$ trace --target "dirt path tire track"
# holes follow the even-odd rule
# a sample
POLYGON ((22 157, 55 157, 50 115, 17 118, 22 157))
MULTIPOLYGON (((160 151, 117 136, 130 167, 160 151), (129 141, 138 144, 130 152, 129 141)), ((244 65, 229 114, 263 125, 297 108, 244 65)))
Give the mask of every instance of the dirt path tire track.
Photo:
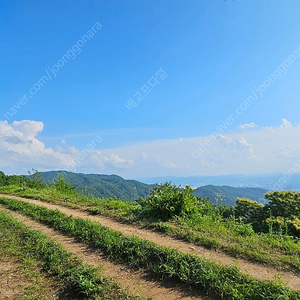
POLYGON ((0 260, 0 299, 7 300, 11 299, 15 299, 23 293, 26 288, 30 286, 30 283, 26 277, 24 281, 24 275, 20 269, 21 264, 19 261, 7 260, 0 260))
MULTIPOLYGON (((26 291, 26 289, 32 289, 32 286, 35 285, 35 289, 38 291, 39 295, 42 299, 53 300, 59 300, 58 291, 59 293, 59 287, 49 280, 49 277, 43 275, 37 276, 34 273, 34 277, 30 277, 24 270, 22 266, 22 262, 18 259, 6 258, 5 256, 4 259, 0 257, 0 300, 25 299, 24 294, 26 291), (41 284, 43 284, 42 289, 42 294, 40 294, 41 290, 37 290, 37 286, 41 287, 41 284)), ((37 299, 35 293, 33 293, 34 299, 37 299)))
POLYGON ((96 266, 103 266, 102 273, 104 275, 114 279, 117 282, 125 289, 127 288, 132 294, 141 296, 146 298, 150 297, 156 300, 173 300, 177 299, 188 300, 215 300, 220 298, 201 295, 201 291, 195 289, 191 289, 187 286, 176 284, 169 282, 161 283, 141 271, 134 271, 123 266, 110 261, 100 252, 94 251, 82 243, 76 242, 75 239, 68 237, 49 227, 11 210, 7 209, 0 205, 0 210, 7 213, 27 226, 33 229, 38 230, 62 245, 64 249, 72 253, 83 260, 85 264, 96 266))
POLYGON ((72 209, 61 206, 60 205, 50 204, 46 202, 15 196, 0 194, 0 197, 4 197, 23 201, 45 207, 51 209, 58 209, 67 215, 71 215, 85 219, 98 222, 102 225, 118 231, 128 236, 136 236, 153 242, 162 246, 174 248, 184 253, 190 253, 199 257, 205 257, 212 261, 218 262, 223 265, 235 265, 240 268, 241 272, 259 280, 273 280, 279 275, 280 275, 282 282, 286 284, 295 290, 300 290, 300 276, 291 272, 283 271, 279 271, 273 267, 261 264, 253 263, 243 259, 235 259, 224 253, 206 249, 206 248, 185 242, 169 237, 147 229, 140 228, 136 226, 125 224, 100 215, 91 215, 85 211, 77 209, 72 209))

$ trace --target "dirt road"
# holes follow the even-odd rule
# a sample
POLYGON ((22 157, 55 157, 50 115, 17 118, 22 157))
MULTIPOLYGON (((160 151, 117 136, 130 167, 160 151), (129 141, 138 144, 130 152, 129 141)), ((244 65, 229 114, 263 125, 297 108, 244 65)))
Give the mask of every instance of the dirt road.
MULTIPOLYGON (((66 236, 41 223, 34 221, 29 218, 7 209, 0 205, 0 210, 1 210, 9 214, 30 228, 38 230, 50 237, 62 245, 64 249, 72 253, 76 256, 81 258, 85 264, 96 266, 103 266, 101 273, 106 276, 113 278, 117 282, 125 289, 128 288, 131 293, 135 295, 139 295, 146 298, 150 297, 156 300, 173 300, 177 299, 188 300, 215 300, 220 298, 206 296, 197 290, 192 290, 188 287, 180 284, 175 284, 171 282, 160 283, 155 277, 152 277, 140 271, 134 271, 123 266, 109 261, 101 252, 97 252, 88 248, 85 244, 77 242, 72 238, 66 236)), ((9 291, 2 290, 3 295, 9 291)), ((4 285, 2 289, 6 289, 4 285)))
POLYGON ((106 217, 99 215, 91 215, 84 211, 77 209, 72 209, 57 205, 47 203, 42 201, 24 198, 22 197, 12 196, 0 194, 0 197, 15 199, 42 206, 51 209, 58 209, 67 215, 71 215, 85 219, 98 222, 103 225, 123 233, 124 235, 131 236, 136 236, 153 242, 162 246, 174 248, 184 253, 191 253, 196 256, 200 257, 204 257, 224 265, 235 265, 240 268, 241 272, 259 280, 267 279, 272 280, 279 275, 284 283, 296 290, 300 290, 300 277, 291 272, 283 271, 279 271, 270 266, 265 266, 262 264, 253 263, 243 259, 235 259, 222 252, 216 252, 213 250, 209 250, 205 248, 184 242, 143 228, 121 223, 106 217))

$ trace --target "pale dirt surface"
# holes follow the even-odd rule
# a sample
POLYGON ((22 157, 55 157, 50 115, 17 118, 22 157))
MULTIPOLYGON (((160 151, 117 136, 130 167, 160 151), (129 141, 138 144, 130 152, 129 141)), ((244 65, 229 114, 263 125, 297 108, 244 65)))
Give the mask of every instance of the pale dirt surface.
MULTIPOLYGON (((4 208, 1 204, 0 206, 0 210, 4 211, 30 228, 38 230, 50 237, 54 240, 62 245, 64 249, 83 259, 84 263, 98 267, 99 266, 103 266, 101 274, 112 278, 117 282, 125 289, 127 288, 134 295, 138 295, 144 297, 150 297, 156 300, 173 300, 177 299, 188 300, 194 300, 198 299, 207 300, 219 299, 220 298, 206 296, 204 293, 196 289, 192 290, 187 286, 170 282, 160 283, 155 278, 138 271, 133 271, 127 268, 123 265, 119 265, 112 262, 99 252, 93 251, 83 244, 77 242, 72 238, 70 238, 47 226, 32 220, 22 215, 4 208)), ((12 298, 2 298, 0 293, 0 299, 14 299, 12 298)))
POLYGON ((6 299, 8 300, 15 299, 21 295, 22 295, 26 287, 30 286, 30 284, 26 278, 23 278, 23 276, 19 271, 18 269, 20 265, 17 261, 5 260, 1 259, 0 262, 0 299, 2 300, 6 299))
MULTIPOLYGON (((21 268, 21 264, 19 261, 15 260, 10 257, 9 259, 5 258, 0 258, 0 300, 11 300, 24 299, 23 296, 26 288, 30 288, 34 282, 34 280, 30 279, 21 268)), ((45 279, 45 284, 47 284, 47 290, 45 295, 43 299, 51 299, 56 300, 60 299, 56 296, 56 292, 54 287, 47 283, 47 279, 45 279)))
POLYGON ((153 242, 161 246, 174 248, 184 253, 190 253, 199 257, 204 257, 212 261, 217 262, 223 265, 234 265, 240 268, 241 272, 259 280, 273 280, 280 275, 282 282, 295 290, 300 290, 300 276, 297 275, 291 272, 283 271, 279 271, 272 267, 254 263, 248 261, 243 259, 235 259, 224 253, 206 249, 206 248, 178 240, 158 233, 153 231, 118 222, 112 219, 99 215, 91 215, 83 210, 67 208, 59 205, 51 204, 42 201, 13 196, 2 194, 0 194, 0 197, 15 199, 42 206, 51 209, 58 209, 67 215, 71 215, 75 217, 79 217, 85 219, 98 222, 102 225, 123 233, 124 235, 131 236, 136 236, 153 242))

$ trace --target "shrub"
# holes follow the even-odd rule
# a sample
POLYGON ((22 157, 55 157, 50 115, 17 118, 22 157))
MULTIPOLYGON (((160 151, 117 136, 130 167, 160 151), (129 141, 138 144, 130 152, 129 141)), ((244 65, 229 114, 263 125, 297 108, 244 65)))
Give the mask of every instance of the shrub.
POLYGON ((171 184, 171 181, 163 184, 157 184, 155 188, 151 190, 149 195, 145 198, 141 198, 136 201, 140 204, 141 208, 140 214, 143 216, 161 220, 164 221, 168 220, 175 216, 183 216, 190 215, 197 212, 197 199, 195 195, 193 195, 194 190, 190 186, 185 186, 185 188, 181 188, 171 184))
POLYGON ((55 181, 55 185, 54 183, 56 190, 63 192, 67 194, 73 194, 75 190, 75 187, 72 186, 66 182, 64 180, 61 174, 60 173, 55 181))

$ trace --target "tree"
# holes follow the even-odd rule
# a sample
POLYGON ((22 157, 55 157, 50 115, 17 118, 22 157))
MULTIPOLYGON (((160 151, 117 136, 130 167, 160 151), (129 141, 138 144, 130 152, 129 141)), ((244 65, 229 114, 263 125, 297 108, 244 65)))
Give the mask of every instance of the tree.
POLYGON ((298 193, 290 191, 277 191, 273 192, 270 192, 265 195, 265 197, 269 202, 265 207, 266 210, 270 210, 272 215, 272 216, 276 217, 281 216, 279 217, 290 218, 291 216, 295 216, 300 217, 300 193, 298 193))
POLYGON ((5 186, 6 184, 6 174, 5 176, 4 172, 0 171, 0 186, 5 186))
POLYGON ((55 181, 55 184, 54 184, 57 190, 68 194, 73 193, 74 193, 75 187, 73 187, 69 184, 65 182, 61 174, 60 173, 55 181))
POLYGON ((39 170, 32 169, 33 174, 29 171, 28 170, 29 175, 32 175, 31 181, 27 183, 30 188, 33 188, 40 189, 46 186, 42 181, 41 174, 37 171, 39 170))
POLYGON ((235 213, 235 217, 240 219, 243 222, 247 224, 252 224, 254 230, 256 231, 260 231, 264 230, 262 221, 264 220, 264 206, 255 201, 245 198, 237 198, 236 202, 235 213))
POLYGON ((266 220, 266 223, 271 227, 273 231, 281 232, 283 230, 287 233, 292 234, 298 237, 300 236, 300 193, 289 191, 276 191, 265 194, 265 198, 270 202, 264 207, 265 213, 269 212, 269 216, 266 220))

